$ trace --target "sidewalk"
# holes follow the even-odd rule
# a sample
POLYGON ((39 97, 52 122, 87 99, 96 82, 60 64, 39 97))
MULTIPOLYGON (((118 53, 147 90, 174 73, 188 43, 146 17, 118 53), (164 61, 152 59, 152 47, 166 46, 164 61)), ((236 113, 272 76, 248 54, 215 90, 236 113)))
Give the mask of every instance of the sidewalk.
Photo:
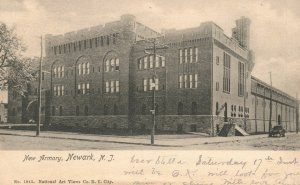
MULTIPOLYGON (((208 144, 219 143, 224 143, 238 141, 246 140, 250 140, 269 137, 267 134, 247 136, 220 137, 207 137, 199 135, 189 134, 184 135, 155 135, 155 146, 170 147, 180 147, 187 146, 208 144)), ((42 131, 39 137, 42 138, 65 139, 78 140, 94 142, 102 142, 126 144, 145 145, 150 145, 150 135, 130 136, 106 135, 84 134, 80 133, 62 132, 46 131, 42 131)), ((35 132, 36 131, 20 130, 0 129, 0 135, 26 136, 29 137, 36 137, 35 132)))

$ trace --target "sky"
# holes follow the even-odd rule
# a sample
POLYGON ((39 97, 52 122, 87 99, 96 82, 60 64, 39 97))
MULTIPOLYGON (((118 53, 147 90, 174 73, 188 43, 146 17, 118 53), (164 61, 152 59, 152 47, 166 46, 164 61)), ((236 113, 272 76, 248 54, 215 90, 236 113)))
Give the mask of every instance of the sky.
POLYGON ((28 48, 25 54, 27 56, 39 56, 40 52, 39 39, 39 35, 52 34, 63 34, 67 32, 98 25, 117 20, 124 14, 131 14, 135 15, 138 21, 158 31, 171 28, 181 29, 200 26, 201 22, 212 21, 219 25, 229 37, 231 35, 231 30, 235 25, 235 20, 243 16, 251 18, 251 40, 250 47, 255 53, 255 66, 251 74, 270 84, 270 77, 269 72, 272 72, 272 76, 273 86, 286 92, 295 97, 298 91, 300 96, 300 58, 300 1, 296 0, 210 0, 108 0, 0 0, 0 20, 10 26, 15 26, 17 32, 22 38, 28 48))

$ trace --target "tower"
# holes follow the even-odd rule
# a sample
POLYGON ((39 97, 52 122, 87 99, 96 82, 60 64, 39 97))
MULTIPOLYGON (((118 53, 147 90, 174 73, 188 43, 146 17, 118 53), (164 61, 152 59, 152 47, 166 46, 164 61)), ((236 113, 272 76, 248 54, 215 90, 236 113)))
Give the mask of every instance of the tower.
POLYGON ((250 47, 250 26, 251 22, 250 19, 243 16, 243 17, 239 18, 241 19, 236 20, 236 27, 232 29, 232 37, 236 39, 239 42, 240 46, 244 47, 245 49, 249 49, 250 47))

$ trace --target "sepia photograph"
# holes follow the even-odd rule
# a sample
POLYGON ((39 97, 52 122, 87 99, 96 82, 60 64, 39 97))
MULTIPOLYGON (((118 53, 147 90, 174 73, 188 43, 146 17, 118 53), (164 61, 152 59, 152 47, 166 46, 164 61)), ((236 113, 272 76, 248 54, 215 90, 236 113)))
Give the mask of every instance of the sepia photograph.
POLYGON ((170 1, 166 0, 132 1, 103 1, 91 0, 87 1, 71 0, 58 1, 42 0, 1 0, 0 16, 1 26, 0 56, 1 60, 1 103, 0 150, 46 150, 107 149, 125 150, 129 149, 222 150, 299 150, 299 114, 297 94, 300 90, 299 63, 299 5, 297 1, 215 1, 170 1))
POLYGON ((300 51, 300 1, 290 0, 148 0, 0 0, 0 185, 105 185, 300 185, 300 137, 299 133, 300 51))

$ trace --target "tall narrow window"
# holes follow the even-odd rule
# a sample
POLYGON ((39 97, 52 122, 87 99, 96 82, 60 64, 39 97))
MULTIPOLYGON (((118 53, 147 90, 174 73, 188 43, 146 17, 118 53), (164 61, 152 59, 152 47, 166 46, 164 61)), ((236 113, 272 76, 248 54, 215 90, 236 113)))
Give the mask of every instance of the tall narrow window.
POLYGON ((188 88, 188 85, 187 80, 188 82, 188 76, 186 75, 184 75, 184 88, 188 88))
POLYGON ((161 66, 164 67, 165 67, 165 57, 163 55, 161 58, 161 66))
POLYGON ((115 89, 114 90, 115 85, 114 87, 114 81, 111 81, 110 85, 111 91, 111 93, 114 93, 115 89))
POLYGON ((198 74, 194 74, 194 88, 198 88, 198 74))
POLYGON ((59 108, 59 116, 62 116, 63 114, 63 109, 61 105, 59 108))
POLYGON ((148 57, 144 57, 144 69, 147 69, 148 67, 148 57))
POLYGON ((183 58, 183 52, 181 48, 179 51, 179 60, 180 64, 182 64, 183 58))
POLYGON ((149 80, 145 79, 143 81, 144 91, 147 91, 147 85, 148 87, 147 81, 149 80))
POLYGON ((190 84, 189 87, 192 88, 193 88, 193 75, 190 74, 189 76, 189 80, 190 84))
POLYGON ((223 65, 223 91, 226 92, 230 93, 230 66, 231 68, 230 63, 231 63, 230 60, 230 56, 226 53, 224 51, 223 63, 224 67, 223 65))
POLYGON ((187 63, 188 57, 188 51, 189 50, 185 49, 185 55, 184 53, 185 57, 185 63, 187 63))
POLYGON ((179 88, 183 88, 183 75, 180 75, 179 78, 179 88))
POLYGON ((190 63, 194 62, 193 61, 193 48, 189 48, 190 52, 189 56, 190 58, 190 63))
POLYGON ((106 91, 104 92, 108 93, 110 89, 109 84, 108 80, 107 82, 106 80, 106 91))
POLYGON ((64 93, 64 85, 62 85, 61 88, 61 94, 63 97, 64 93))
POLYGON ((90 87, 89 88, 89 83, 87 83, 86 86, 86 93, 89 93, 90 87))
POLYGON ((83 72, 81 72, 81 68, 82 64, 81 63, 78 65, 78 69, 79 73, 78 71, 79 75, 83 72))
POLYGON ((244 69, 244 64, 240 62, 238 64, 238 95, 240 96, 244 96, 244 79, 245 81, 244 74, 245 76, 244 69))
POLYGON ((107 59, 105 63, 106 65, 105 71, 108 72, 109 70, 109 66, 110 68, 109 64, 109 60, 107 59))
POLYGON ((155 67, 159 67, 159 65, 160 57, 156 55, 155 63, 155 67))
POLYGON ((150 62, 149 60, 150 64, 150 68, 153 68, 154 58, 154 56, 152 55, 150 55, 150 62))
POLYGON ((119 81, 118 80, 114 83, 116 83, 116 92, 119 92, 119 81))
POLYGON ((61 66, 61 77, 64 77, 64 66, 61 66))
POLYGON ((78 84, 78 94, 81 94, 81 86, 82 85, 78 84))
POLYGON ((119 71, 119 58, 116 58, 115 69, 117 71, 119 71))
POLYGON ((198 62, 198 48, 195 48, 195 62, 198 62))
POLYGON ((54 96, 57 96, 57 91, 56 86, 52 87, 54 88, 53 92, 54 90, 54 96))
POLYGON ((141 71, 142 67, 142 59, 139 59, 138 62, 138 67, 141 71))
POLYGON ((61 76, 61 67, 59 66, 56 68, 58 69, 57 73, 57 77, 60 78, 61 76))
POLYGON ((155 78, 155 90, 159 90, 159 79, 157 78, 155 78))
POLYGON ((82 94, 86 94, 86 84, 81 84, 82 94))
POLYGON ((110 64, 111 62, 111 67, 110 67, 112 72, 113 70, 114 72, 115 66, 115 59, 113 59, 115 58, 111 59, 110 64))
POLYGON ((61 96, 61 90, 60 85, 57 86, 58 96, 61 96))

